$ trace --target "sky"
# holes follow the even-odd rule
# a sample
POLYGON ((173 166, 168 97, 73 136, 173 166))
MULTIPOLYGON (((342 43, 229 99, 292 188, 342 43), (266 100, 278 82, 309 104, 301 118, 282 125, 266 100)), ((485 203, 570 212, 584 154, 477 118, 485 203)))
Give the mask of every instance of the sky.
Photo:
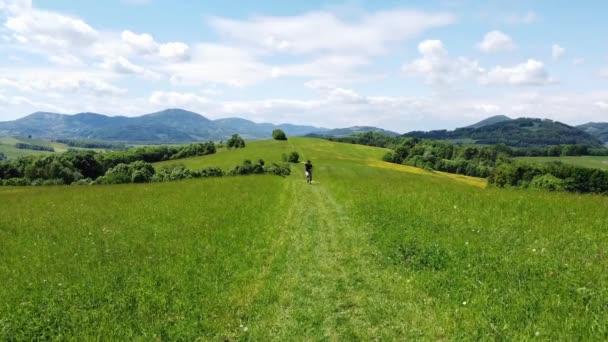
POLYGON ((307 124, 332 128, 368 124, 400 132, 461 127, 493 115, 548 118, 573 125, 594 121, 608 121, 608 25, 605 20, 608 0, 574 2, 565 0, 489 1, 448 0, 434 1, 282 1, 48 0, 0 0, 0 121, 13 120, 37 111, 73 114, 81 112, 134 116, 170 108, 193 110, 209 118, 240 117, 259 122, 307 124))

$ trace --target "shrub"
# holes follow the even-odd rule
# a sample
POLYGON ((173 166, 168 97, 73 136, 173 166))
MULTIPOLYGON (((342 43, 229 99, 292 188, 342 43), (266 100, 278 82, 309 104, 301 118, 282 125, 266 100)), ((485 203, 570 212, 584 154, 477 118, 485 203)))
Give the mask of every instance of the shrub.
POLYGON ((277 140, 281 140, 283 141, 288 140, 284 131, 279 129, 275 129, 274 131, 273 129, 272 135, 273 139, 277 140))
POLYGON ((298 163, 299 161, 299 157, 300 157, 298 153, 294 151, 295 152, 291 152, 287 157, 287 161, 291 163, 298 163))
POLYGON ((244 148, 245 146, 245 142, 238 134, 234 134, 226 143, 226 146, 229 148, 244 148))
POLYGON ((537 189, 551 191, 564 191, 565 181, 550 174, 545 174, 534 177, 530 183, 530 187, 537 189))
POLYGON ((291 174, 291 170, 289 166, 289 164, 281 165, 274 163, 273 164, 267 167, 265 167, 265 173, 281 176, 283 177, 288 176, 291 174))
POLYGON ((79 186, 83 186, 92 185, 94 184, 93 180, 92 180, 89 178, 84 178, 86 179, 81 179, 72 183, 71 185, 79 186))

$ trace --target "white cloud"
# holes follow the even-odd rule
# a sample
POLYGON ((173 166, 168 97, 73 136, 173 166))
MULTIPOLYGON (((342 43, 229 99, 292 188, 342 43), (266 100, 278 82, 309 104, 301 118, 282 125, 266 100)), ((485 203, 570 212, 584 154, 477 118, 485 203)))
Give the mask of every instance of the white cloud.
POLYGON ((158 106, 161 108, 174 108, 178 107, 182 108, 187 107, 191 108, 194 107, 200 108, 200 105, 207 105, 209 102, 205 97, 192 93, 169 92, 161 91, 154 91, 150 96, 148 100, 152 105, 158 106))
POLYGON ((507 67, 497 66, 487 72, 480 81, 483 84, 498 84, 521 85, 544 85, 556 82, 549 75, 545 68, 544 63, 530 58, 526 63, 519 64, 512 67, 507 67))
POLYGON ((507 35, 500 31, 491 31, 486 34, 481 42, 477 45, 480 50, 487 53, 493 53, 503 51, 509 51, 514 49, 515 45, 511 37, 507 35))
POLYGON ((418 45, 418 50, 422 57, 402 66, 402 70, 409 75, 420 75, 425 77, 427 83, 436 85, 450 83, 458 79, 476 76, 484 72, 483 68, 480 67, 476 61, 469 60, 463 57, 455 58, 451 58, 447 50, 440 40, 425 40, 418 45))
POLYGON ((121 33, 121 38, 124 43, 136 53, 141 54, 155 54, 158 50, 158 44, 151 35, 145 33, 141 34, 137 34, 128 30, 126 30, 121 33))
POLYGON ((599 70, 599 76, 604 78, 608 78, 608 67, 604 68, 599 70))
POLYGON ((566 51, 566 49, 557 44, 553 44, 552 47, 552 57, 554 60, 558 60, 566 51))
POLYGON ((306 54, 324 52, 336 53, 355 52, 366 54, 376 54, 386 52, 391 44, 402 42, 430 29, 448 25, 454 22, 455 18, 451 14, 440 13, 436 14, 416 11, 398 10, 391 11, 380 11, 359 16, 352 20, 343 19, 330 12, 318 11, 295 16, 258 16, 245 20, 235 20, 223 18, 210 18, 210 25, 224 37, 239 43, 273 52, 283 52, 295 54, 306 54))
POLYGON ((608 102, 601 101, 597 101, 596 103, 595 101, 595 105, 599 107, 599 108, 604 110, 608 110, 608 102))
POLYGON ((44 11, 31 7, 31 2, 20 1, 7 6, 9 15, 4 25, 11 33, 13 38, 19 43, 58 48, 83 47, 89 46, 99 38, 99 33, 89 25, 81 19, 49 11, 44 11))
MULTIPOLYGON (((0 78, 0 88, 11 89, 29 93, 35 96, 41 97, 48 96, 54 97, 73 96, 76 94, 88 94, 98 96, 112 96, 125 95, 128 90, 116 86, 102 79, 102 75, 96 74, 89 74, 85 72, 50 71, 40 70, 32 70, 28 72, 23 72, 17 71, 12 76, 0 78)), ((5 70, 0 70, 0 72, 6 73, 5 70)))
POLYGON ((127 59, 123 57, 118 57, 116 58, 108 58, 101 64, 103 68, 117 73, 124 74, 143 74, 146 70, 142 67, 138 65, 133 64, 127 59))
POLYGON ((52 55, 48 57, 50 62, 59 66, 66 67, 80 67, 84 65, 83 61, 78 57, 71 54, 66 54, 64 55, 52 55))
POLYGON ((193 47, 190 60, 186 61, 167 64, 162 67, 165 72, 171 76, 171 80, 173 84, 195 86, 207 83, 214 83, 240 87, 251 85, 258 82, 272 78, 272 67, 257 61, 254 56, 247 51, 234 47, 217 44, 199 44, 193 47))
POLYGON ((189 56, 189 47, 187 44, 179 42, 173 42, 171 43, 161 44, 159 48, 159 54, 161 57, 173 60, 186 60, 189 56))
POLYGON ((190 48, 187 44, 180 42, 171 42, 162 44, 155 41, 155 40, 151 35, 146 33, 140 34, 135 33, 128 30, 126 30, 121 33, 122 42, 128 46, 135 53, 143 55, 156 55, 171 60, 177 60, 181 61, 189 58, 189 52, 190 48))

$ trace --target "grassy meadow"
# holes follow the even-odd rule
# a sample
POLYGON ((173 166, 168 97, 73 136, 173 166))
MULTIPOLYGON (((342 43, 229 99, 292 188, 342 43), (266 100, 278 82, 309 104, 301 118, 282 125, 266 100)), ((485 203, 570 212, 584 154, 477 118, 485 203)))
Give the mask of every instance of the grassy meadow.
POLYGON ((564 163, 582 167, 598 169, 608 170, 608 156, 564 156, 562 157, 521 157, 517 159, 543 163, 555 161, 559 161, 564 163))
MULTIPOLYGON (((71 147, 65 144, 57 142, 38 139, 31 139, 23 137, 0 137, 0 151, 10 159, 14 159, 25 156, 32 155, 49 155, 54 153, 49 151, 41 151, 25 149, 20 149, 15 147, 15 144, 20 143, 49 147, 52 147, 56 153, 67 152, 69 149, 86 150, 85 148, 71 147)), ((101 149, 93 149, 98 151, 101 149)))
POLYGON ((159 168, 175 162, 195 169, 209 166, 232 167, 246 160, 280 161, 282 153, 296 151, 315 165, 313 186, 305 183, 302 165, 293 165, 291 177, 250 176, 122 186, 0 188, 0 323, 0 340, 64 339, 129 340, 412 340, 608 340, 608 197, 487 188, 484 181, 381 162, 384 149, 303 138, 291 138, 286 142, 276 141, 249 142, 246 148, 231 151, 222 149, 213 155, 156 164, 159 168))

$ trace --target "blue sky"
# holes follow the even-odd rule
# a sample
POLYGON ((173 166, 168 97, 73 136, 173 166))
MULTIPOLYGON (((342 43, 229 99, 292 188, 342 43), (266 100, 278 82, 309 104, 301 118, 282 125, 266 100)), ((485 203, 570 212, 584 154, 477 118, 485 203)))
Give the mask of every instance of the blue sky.
POLYGON ((50 111, 70 114, 87 111, 130 116, 176 107, 192 110, 211 118, 238 116, 261 122, 311 124, 328 127, 371 125, 401 131, 460 127, 491 115, 546 117, 572 124, 608 120, 608 28, 602 15, 608 12, 607 1, 587 1, 576 4, 570 1, 320 1, 185 1, 178 3, 159 0, 65 1, 0 0, 0 120, 12 120, 36 111, 50 111))

